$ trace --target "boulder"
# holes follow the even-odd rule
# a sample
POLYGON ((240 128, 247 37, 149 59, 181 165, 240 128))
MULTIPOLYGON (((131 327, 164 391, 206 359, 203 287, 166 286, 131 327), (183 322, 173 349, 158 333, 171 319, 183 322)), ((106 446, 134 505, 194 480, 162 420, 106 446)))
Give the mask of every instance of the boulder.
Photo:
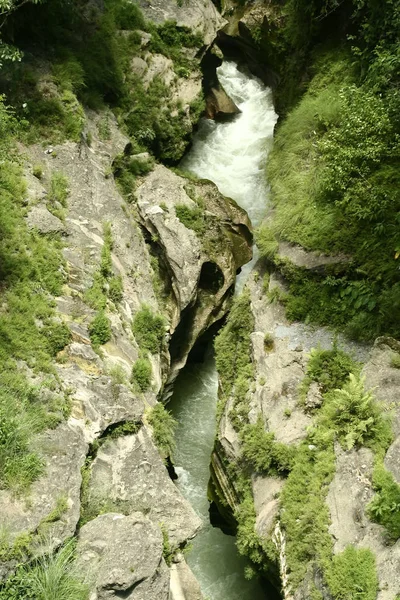
POLYGON ((99 516, 82 527, 79 533, 77 549, 77 569, 85 578, 91 587, 93 600, 109 600, 123 597, 128 600, 168 600, 169 590, 169 573, 163 558, 163 538, 160 528, 140 513, 133 513, 128 516, 115 513, 109 513, 99 516))
POLYGON ((202 523, 188 502, 183 498, 175 485, 170 478, 158 452, 146 431, 143 427, 139 434, 126 436, 113 440, 109 440, 100 448, 93 463, 89 493, 89 497, 96 500, 106 498, 118 503, 123 503, 129 510, 142 512, 156 525, 163 524, 167 533, 172 548, 177 548, 195 535, 202 523))
POLYGON ((27 224, 30 229, 36 229, 43 234, 55 234, 59 233, 66 234, 66 229, 64 223, 59 218, 54 215, 43 205, 37 205, 30 210, 27 216, 27 224))
POLYGON ((208 92, 206 99, 206 111, 205 116, 210 119, 213 119, 217 121, 224 121, 229 119, 240 113, 240 110, 229 96, 221 85, 220 86, 211 88, 208 92))

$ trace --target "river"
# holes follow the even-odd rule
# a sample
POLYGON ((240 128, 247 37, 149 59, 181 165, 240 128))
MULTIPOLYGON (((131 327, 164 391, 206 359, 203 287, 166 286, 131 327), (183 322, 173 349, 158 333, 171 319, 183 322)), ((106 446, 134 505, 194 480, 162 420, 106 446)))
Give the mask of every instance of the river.
MULTIPOLYGON (((203 363, 189 363, 175 382, 174 393, 168 406, 178 422, 176 437, 177 447, 175 455, 176 471, 178 475, 177 484, 203 521, 203 528, 193 542, 192 550, 187 554, 187 560, 201 586, 204 597, 208 600, 271 600, 275 597, 264 582, 254 579, 249 581, 244 578, 245 559, 238 554, 234 538, 211 526, 208 511, 207 489, 210 459, 216 432, 216 411, 218 379, 211 350, 203 363)), ((225 61, 218 70, 219 79, 226 91, 242 111, 232 122, 218 123, 205 119, 201 122, 190 151, 183 161, 181 167, 199 176, 213 181, 224 195, 232 198, 247 211, 254 226, 259 223, 266 211, 268 190, 265 179, 265 165, 268 152, 272 144, 273 131, 277 118, 273 108, 271 92, 257 79, 241 72, 235 63, 225 61)), ((253 260, 242 271, 238 278, 237 287, 241 288, 252 266, 253 260)))

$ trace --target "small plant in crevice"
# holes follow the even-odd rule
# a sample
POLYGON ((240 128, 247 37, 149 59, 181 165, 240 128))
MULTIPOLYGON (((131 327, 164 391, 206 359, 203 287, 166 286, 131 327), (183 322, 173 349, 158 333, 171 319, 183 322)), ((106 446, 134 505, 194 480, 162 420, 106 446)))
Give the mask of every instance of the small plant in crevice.
POLYGON ((165 525, 161 522, 160 527, 162 533, 163 541, 163 552, 162 552, 164 560, 169 567, 172 565, 172 561, 174 552, 173 553, 169 539, 168 532, 165 525))
POLYGON ((63 600, 89 600, 89 588, 78 574, 74 565, 76 541, 70 540, 52 555, 44 555, 31 563, 17 568, 15 572, 0 586, 0 600, 18 600, 22 598, 30 599, 63 600))
POLYGON ((173 458, 176 443, 175 440, 175 431, 177 423, 169 411, 166 410, 163 404, 157 403, 150 411, 148 415, 148 421, 152 428, 154 441, 159 450, 161 455, 164 459, 173 458))

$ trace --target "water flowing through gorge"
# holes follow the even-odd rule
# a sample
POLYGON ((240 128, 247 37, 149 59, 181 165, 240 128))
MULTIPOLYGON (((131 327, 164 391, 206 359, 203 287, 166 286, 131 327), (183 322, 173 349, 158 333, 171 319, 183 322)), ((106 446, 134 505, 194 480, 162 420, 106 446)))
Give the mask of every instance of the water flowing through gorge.
MULTIPOLYGON (((245 560, 237 554, 234 537, 223 534, 221 530, 210 525, 208 509, 207 491, 210 457, 215 437, 218 378, 211 353, 203 363, 188 365, 177 380, 169 408, 179 423, 176 436, 177 446, 175 459, 179 486, 183 494, 191 503, 203 521, 203 529, 193 542, 193 550, 187 555, 187 560, 201 585, 204 596, 209 600, 267 600, 273 597, 258 580, 247 581, 244 576, 245 560)), ((226 123, 216 123, 210 120, 203 120, 195 137, 193 147, 182 163, 183 168, 216 183, 222 194, 232 198, 247 211, 254 225, 259 223, 266 209, 267 190, 264 171, 267 154, 272 143, 273 130, 277 117, 273 108, 271 93, 260 81, 239 71, 235 63, 225 62, 218 70, 219 79, 225 89, 242 111, 233 121, 226 123)), ((251 268, 250 262, 238 277, 237 284, 241 287, 251 268)))

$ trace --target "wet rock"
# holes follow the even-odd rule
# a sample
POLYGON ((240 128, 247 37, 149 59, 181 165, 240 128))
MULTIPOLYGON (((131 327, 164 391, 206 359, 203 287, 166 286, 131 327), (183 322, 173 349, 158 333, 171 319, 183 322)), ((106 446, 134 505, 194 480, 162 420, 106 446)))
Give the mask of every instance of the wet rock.
POLYGON ((169 588, 169 573, 162 558, 163 542, 161 529, 140 513, 134 513, 128 516, 115 513, 109 513, 99 516, 82 527, 79 534, 77 549, 77 569, 87 578, 93 594, 93 599, 104 600, 123 597, 129 600, 168 600, 169 588))
POLYGON ((217 121, 224 121, 229 119, 242 112, 228 95, 222 86, 218 87, 213 87, 208 91, 206 99, 206 111, 205 116, 210 119, 213 119, 217 121))

